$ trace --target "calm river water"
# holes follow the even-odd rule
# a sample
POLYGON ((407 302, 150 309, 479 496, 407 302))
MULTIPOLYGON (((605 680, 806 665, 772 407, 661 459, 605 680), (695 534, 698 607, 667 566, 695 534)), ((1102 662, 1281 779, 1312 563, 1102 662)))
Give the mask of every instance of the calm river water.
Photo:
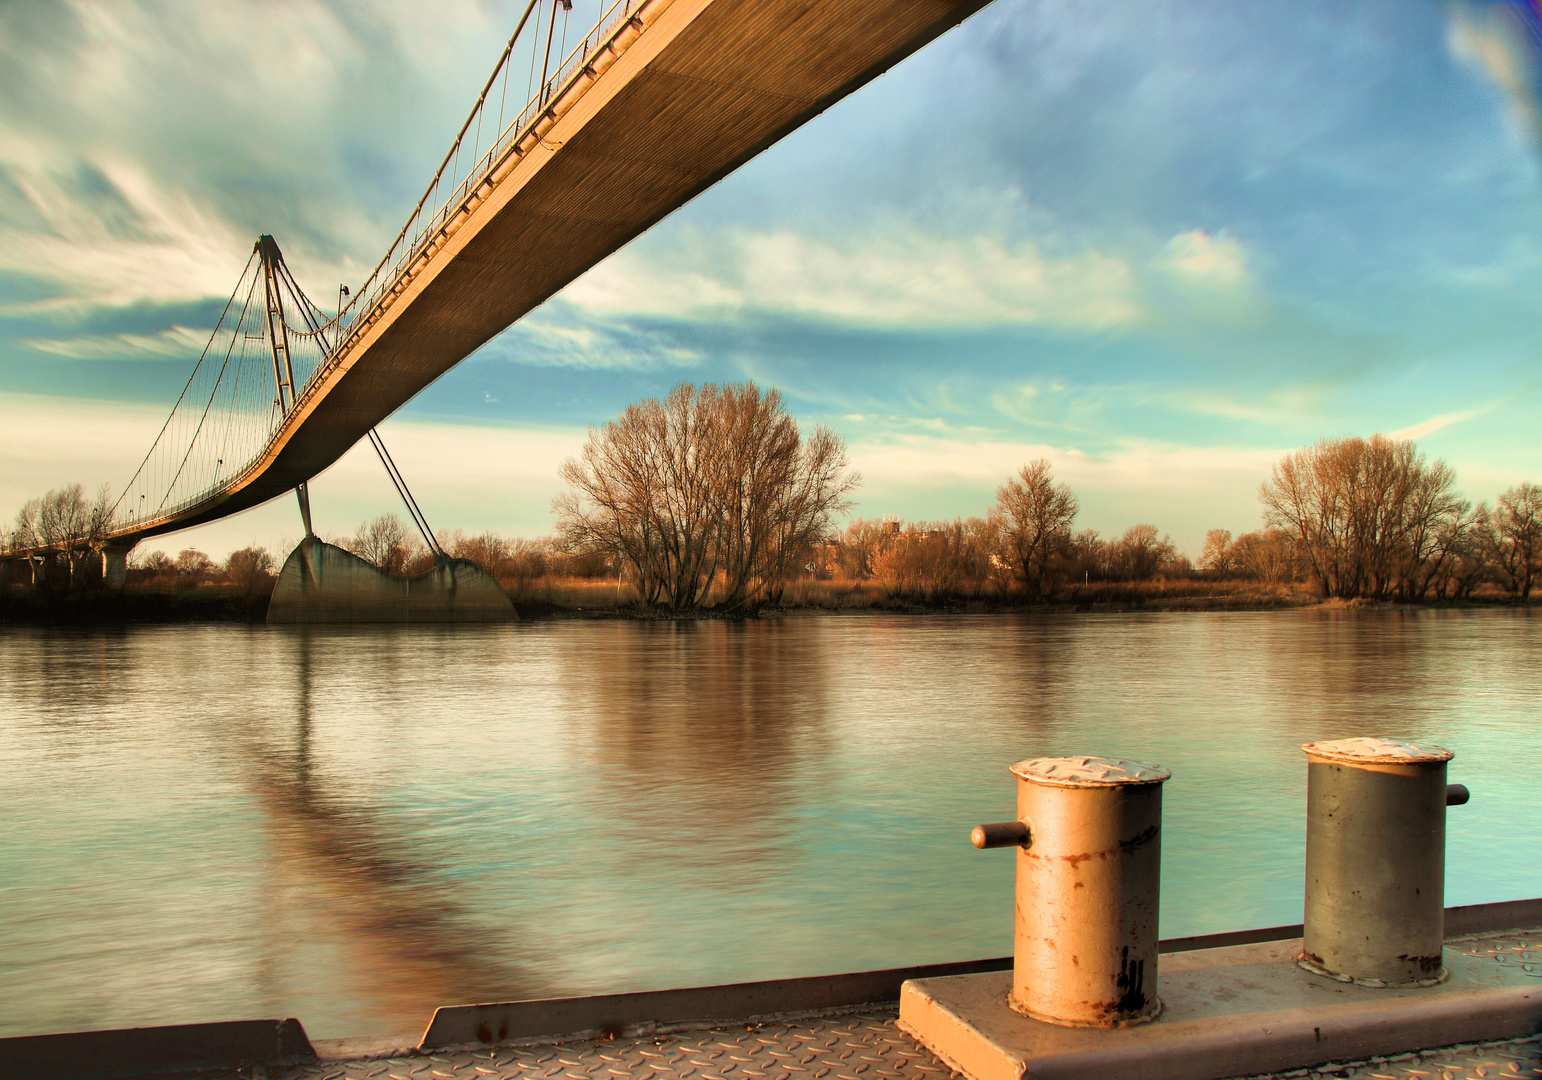
POLYGON ((1307 612, 1009 617, 816 617, 744 623, 561 622, 492 628, 311 629, 211 626, 95 631, 0 629, 0 1035, 232 1018, 299 1016, 315 1037, 415 1032, 437 1004, 699 984, 1004 955, 1010 951, 1012 856, 968 846, 971 825, 1013 816, 1011 761, 1040 754, 1095 753, 1150 759, 1173 769, 1166 791, 1162 933, 1169 936, 1300 920, 1306 740, 1371 733, 1439 742, 1457 752, 1450 774, 1475 792, 1450 818, 1448 904, 1542 896, 1542 802, 1536 791, 1542 711, 1542 616, 1515 611, 1307 612))

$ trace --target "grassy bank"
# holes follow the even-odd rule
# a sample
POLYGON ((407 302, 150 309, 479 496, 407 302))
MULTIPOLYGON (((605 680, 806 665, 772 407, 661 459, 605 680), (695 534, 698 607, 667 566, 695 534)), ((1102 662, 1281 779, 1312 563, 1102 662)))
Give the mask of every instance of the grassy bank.
MULTIPOLYGON (((950 593, 942 596, 891 591, 878 582, 804 579, 789 585, 779 603, 760 609, 763 618, 825 613, 883 613, 920 615, 942 613, 1054 613, 1148 611, 1220 611, 1265 610, 1315 606, 1391 608, 1404 605, 1324 601, 1315 591, 1300 585, 1268 586, 1256 582, 1191 579, 1127 582, 1091 582, 1064 587, 1047 603, 1028 604, 1023 596, 1007 592, 950 593)), ((181 589, 132 584, 119 593, 95 592, 40 596, 23 587, 0 592, 0 623, 60 625, 221 622, 259 623, 264 621, 272 582, 250 592, 219 584, 181 589)), ((633 586, 605 579, 544 576, 536 579, 502 581, 522 619, 659 619, 721 616, 709 609, 684 615, 645 607, 633 586)), ((1495 589, 1463 601, 1414 605, 1420 607, 1517 606, 1515 601, 1495 589)))
MULTIPOLYGON (((1045 612, 1266 610, 1305 607, 1325 604, 1316 590, 1300 583, 1273 585, 1252 581, 1193 578, 1116 582, 1087 582, 1062 587, 1048 602, 1030 603, 1021 594, 991 590, 932 593, 915 590, 894 590, 875 580, 821 579, 806 578, 789 584, 778 603, 761 609, 762 615, 832 612, 884 612, 921 614, 941 612, 1045 612)), ((612 579, 543 576, 539 578, 501 581, 524 618, 604 617, 667 618, 679 616, 644 607, 636 588, 612 579)), ((1465 601, 1411 605, 1426 607, 1514 606, 1516 601, 1492 587, 1465 601)), ((1391 607, 1400 605, 1329 601, 1328 607, 1391 607)), ((701 615, 713 617, 710 606, 701 615)))

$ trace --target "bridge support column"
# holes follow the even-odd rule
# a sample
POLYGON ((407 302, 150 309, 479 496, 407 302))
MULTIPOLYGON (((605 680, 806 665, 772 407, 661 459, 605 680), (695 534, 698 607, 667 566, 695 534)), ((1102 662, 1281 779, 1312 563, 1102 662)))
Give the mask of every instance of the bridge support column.
POLYGON ((17 560, 8 559, 0 562, 0 592, 9 591, 15 582, 16 574, 17 560))
POLYGON ((308 487, 306 483, 302 483, 295 488, 301 515, 305 538, 314 536, 308 492, 308 487))
POLYGON ((127 582, 128 557, 137 541, 131 541, 126 543, 113 542, 108 544, 101 552, 103 582, 106 587, 115 591, 121 591, 127 582))

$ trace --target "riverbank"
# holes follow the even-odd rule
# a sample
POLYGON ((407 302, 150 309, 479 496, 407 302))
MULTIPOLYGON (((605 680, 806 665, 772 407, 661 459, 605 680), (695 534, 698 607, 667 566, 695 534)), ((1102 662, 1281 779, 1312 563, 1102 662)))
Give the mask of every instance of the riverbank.
POLYGON ((251 593, 227 586, 207 586, 184 590, 130 587, 120 591, 71 592, 60 595, 39 594, 28 588, 13 588, 0 594, 0 624, 37 625, 121 625, 205 623, 262 623, 265 619, 272 584, 251 593))
MULTIPOLYGON (((1316 592, 1301 586, 1266 586, 1251 582, 1195 580, 1142 582, 1091 582, 1066 587, 1046 602, 1031 604, 1012 594, 921 596, 892 594, 875 582, 800 582, 789 588, 780 602, 749 613, 724 613, 709 608, 686 613, 644 607, 630 587, 586 581, 505 585, 522 620, 644 620, 779 618, 840 614, 928 615, 949 614, 1054 614, 1145 612, 1261 611, 1317 607, 1346 609, 1469 608, 1532 607, 1540 601, 1519 602, 1495 590, 1460 600, 1417 602, 1323 600, 1316 592)), ((113 625, 264 622, 271 590, 270 582, 252 591, 214 584, 185 589, 132 585, 121 591, 70 592, 60 595, 37 594, 25 587, 0 592, 0 625, 113 625)))

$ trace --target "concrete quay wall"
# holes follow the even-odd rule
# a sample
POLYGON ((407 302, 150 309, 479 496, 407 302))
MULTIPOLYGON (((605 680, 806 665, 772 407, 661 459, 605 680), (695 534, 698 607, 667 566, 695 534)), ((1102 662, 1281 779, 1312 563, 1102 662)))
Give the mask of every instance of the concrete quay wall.
MULTIPOLYGON (((438 1010, 420 1039, 311 1041, 298 1020, 261 1020, 0 1038, 0 1080, 96 1080, 195 1071, 248 1080, 288 1069, 293 1079, 384 1077, 383 1059, 400 1065, 400 1074, 485 1080, 495 1072, 532 1078, 531 1063, 509 1052, 508 1070, 490 1070, 501 1062, 491 1048, 568 1046, 558 1053, 543 1052, 558 1077, 589 1076, 616 1080, 618 1057, 605 1049, 626 1037, 641 1040, 646 1071, 636 1074, 660 1080, 708 1075, 687 1060, 674 1070, 647 1049, 669 1033, 709 1030, 739 1032, 715 1036, 705 1053, 744 1061, 765 1048, 778 1061, 788 1055, 759 1034, 763 1025, 783 1024, 782 1041, 805 1051, 823 1052, 815 1043, 831 1028, 844 1042, 828 1047, 832 1077, 855 1073, 852 1080, 899 1076, 921 1080, 943 1080, 951 1072, 893 1028, 893 1007, 904 981, 1011 969, 1011 956, 970 962, 738 984, 579 998, 444 1007, 438 1010), (852 1025, 824 1019, 844 1015, 856 1018, 852 1025), (899 1054, 893 1069, 880 1063, 899 1054), (594 1050, 572 1045, 593 1040, 594 1050)), ((1449 939, 1511 932, 1523 945, 1542 951, 1542 902, 1541 898, 1446 909, 1449 939)), ((1292 939, 1302 934, 1300 924, 1169 940, 1159 946, 1166 955, 1292 939)), ((815 1076, 817 1071, 788 1073, 789 1077, 815 1076)), ((1507 1076, 1532 1075, 1509 1069, 1507 1076)))

